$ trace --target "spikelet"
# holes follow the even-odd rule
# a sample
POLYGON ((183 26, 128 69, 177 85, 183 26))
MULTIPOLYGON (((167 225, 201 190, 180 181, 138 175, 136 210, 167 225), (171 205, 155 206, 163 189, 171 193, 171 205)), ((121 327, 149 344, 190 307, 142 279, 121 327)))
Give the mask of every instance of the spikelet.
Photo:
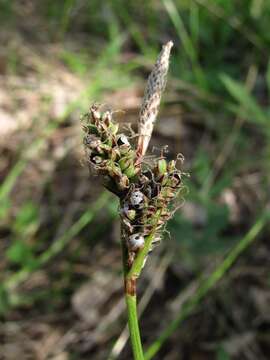
POLYGON ((127 266, 130 270, 133 263, 139 253, 147 246, 144 256, 144 263, 147 257, 147 252, 151 251, 161 240, 164 228, 167 222, 173 215, 177 208, 176 204, 177 198, 182 189, 181 171, 177 168, 174 160, 169 161, 165 158, 162 150, 159 158, 153 158, 151 164, 146 164, 144 157, 151 137, 154 124, 157 116, 162 94, 166 84, 166 78, 168 70, 170 53, 173 44, 171 41, 164 45, 147 83, 140 113, 138 126, 139 136, 137 147, 132 143, 132 137, 128 138, 126 134, 121 131, 118 124, 114 122, 112 112, 108 111, 102 112, 100 106, 95 104, 91 106, 88 113, 83 117, 84 143, 88 162, 91 168, 101 179, 105 187, 119 197, 123 245, 127 255, 127 266), (153 235, 150 243, 145 240, 151 235, 153 235))
POLYGON ((169 62, 170 52, 173 45, 173 41, 169 41, 168 43, 163 46, 161 51, 156 62, 152 71, 148 79, 141 108, 139 117, 138 132, 139 133, 137 149, 137 155, 139 159, 144 156, 147 150, 148 146, 152 133, 155 121, 157 116, 162 94, 166 84, 166 79, 169 66, 169 62))

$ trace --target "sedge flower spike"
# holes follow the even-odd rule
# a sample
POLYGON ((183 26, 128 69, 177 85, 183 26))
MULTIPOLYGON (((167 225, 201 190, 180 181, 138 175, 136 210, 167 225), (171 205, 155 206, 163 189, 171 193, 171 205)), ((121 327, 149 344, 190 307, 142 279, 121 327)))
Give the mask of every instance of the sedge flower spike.
POLYGON ((138 159, 145 155, 152 133, 154 125, 158 112, 160 104, 162 94, 165 88, 166 84, 167 74, 169 66, 169 61, 171 49, 173 45, 173 41, 169 41, 168 43, 163 46, 161 51, 156 62, 152 71, 148 79, 142 103, 139 117, 138 130, 138 140, 137 153, 138 159))
POLYGON ((121 244, 123 256, 123 268, 126 300, 128 313, 128 320, 132 347, 135 360, 144 360, 143 349, 141 344, 136 305, 136 283, 146 262, 148 255, 161 241, 164 234, 164 228, 177 209, 176 203, 178 196, 183 188, 181 174, 181 170, 177 168, 177 161, 165 159, 163 149, 159 157, 153 157, 151 163, 145 161, 145 156, 159 109, 162 93, 164 91, 169 64, 170 53, 173 43, 170 41, 163 46, 160 54, 148 79, 139 116, 138 127, 138 143, 133 143, 134 135, 131 130, 130 134, 123 133, 118 123, 114 121, 112 111, 101 112, 101 105, 93 104, 83 119, 84 143, 87 161, 91 170, 95 173, 106 188, 117 196, 119 200, 119 212, 121 224, 121 244))
MULTIPOLYGON (((162 94, 165 88, 171 49, 174 44, 170 41, 163 46, 152 71, 148 79, 140 111, 138 125, 138 145, 132 143, 132 135, 130 138, 119 129, 119 124, 115 123, 110 111, 100 112, 101 107, 96 104, 92 105, 89 111, 84 117, 84 124, 83 129, 85 133, 84 142, 88 161, 90 166, 101 179, 105 187, 116 195, 120 201, 120 214, 122 229, 122 238, 127 254, 127 268, 131 268, 138 254, 144 247, 144 239, 153 234, 153 243, 159 243, 163 233, 162 229, 175 212, 174 201, 182 188, 181 171, 177 169, 175 161, 167 162, 161 150, 161 157, 153 160, 151 165, 145 166, 144 158, 152 133, 155 121, 157 116, 162 94)), ((149 250, 153 249, 151 244, 149 250)))

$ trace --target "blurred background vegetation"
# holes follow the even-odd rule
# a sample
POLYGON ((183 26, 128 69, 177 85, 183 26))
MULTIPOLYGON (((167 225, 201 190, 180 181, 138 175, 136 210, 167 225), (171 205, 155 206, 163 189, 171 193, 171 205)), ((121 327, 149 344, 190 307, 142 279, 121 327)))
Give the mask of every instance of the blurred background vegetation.
POLYGON ((174 0, 124 1, 70 0, 16 1, 0 0, 0 9, 0 241, 0 359, 132 359, 125 331, 125 307, 122 296, 121 259, 116 200, 100 187, 95 178, 90 178, 85 162, 79 118, 93 101, 100 101, 115 111, 115 117, 121 124, 132 123, 135 129, 145 82, 162 44, 172 38, 174 46, 168 83, 152 144, 155 152, 169 144, 169 158, 179 153, 184 155, 183 171, 190 174, 184 178, 187 189, 183 205, 169 225, 168 234, 160 247, 152 254, 139 287, 143 343, 150 346, 181 312, 185 301, 193 303, 192 311, 174 329, 155 359, 234 359, 261 360, 270 358, 270 323, 269 230, 266 219, 269 213, 270 97, 270 2, 266 0, 174 0), (227 273, 221 268, 219 274, 222 279, 201 299, 196 292, 201 277, 207 278, 236 245, 245 252, 237 254, 227 273))

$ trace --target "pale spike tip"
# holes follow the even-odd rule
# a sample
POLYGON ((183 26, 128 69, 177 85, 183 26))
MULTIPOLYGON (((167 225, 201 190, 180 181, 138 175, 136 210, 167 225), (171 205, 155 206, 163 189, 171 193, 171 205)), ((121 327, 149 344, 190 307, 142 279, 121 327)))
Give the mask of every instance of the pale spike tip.
POLYGON ((154 125, 158 112, 160 104, 162 94, 165 88, 166 83, 166 79, 169 66, 169 61, 171 49, 174 43, 171 40, 162 46, 162 49, 158 56, 157 60, 148 78, 141 107, 140 109, 138 125, 138 132, 139 136, 138 138, 137 153, 138 159, 145 155, 152 133, 154 125))
POLYGON ((162 45, 169 50, 171 50, 171 48, 172 48, 174 44, 172 40, 168 41, 165 45, 162 45))

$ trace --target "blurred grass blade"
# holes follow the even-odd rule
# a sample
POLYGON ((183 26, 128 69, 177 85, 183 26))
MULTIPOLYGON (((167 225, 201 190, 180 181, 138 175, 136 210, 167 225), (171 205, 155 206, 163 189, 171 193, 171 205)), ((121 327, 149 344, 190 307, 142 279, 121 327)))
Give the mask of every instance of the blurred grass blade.
POLYGON ((200 280, 200 285, 192 297, 185 303, 176 317, 163 332, 159 338, 151 345, 145 353, 145 360, 149 360, 153 358, 167 340, 175 331, 179 326, 193 311, 200 302, 225 274, 232 266, 244 250, 255 241, 257 237, 270 219, 270 212, 265 212, 259 218, 244 237, 243 237, 229 253, 217 269, 213 271, 207 279, 200 280))
POLYGON ((11 192, 15 185, 18 178, 22 173, 27 165, 30 159, 35 157, 38 152, 38 148, 45 142, 47 138, 53 131, 58 125, 57 123, 52 123, 54 124, 49 123, 47 127, 44 130, 43 137, 35 140, 31 143, 23 147, 20 151, 20 158, 10 171, 3 182, 0 186, 0 219, 5 217, 10 205, 9 202, 9 196, 11 192))
POLYGON ((249 93, 244 84, 242 84, 234 80, 227 75, 223 74, 220 76, 223 83, 232 97, 236 100, 245 112, 245 116, 251 121, 258 124, 258 123, 269 126, 269 122, 265 113, 257 103, 254 97, 249 93))
POLYGON ((197 55, 191 39, 186 29, 182 19, 176 7, 174 2, 171 0, 162 0, 163 3, 168 13, 175 28, 182 43, 184 49, 191 62, 196 62, 197 60, 197 55))
MULTIPOLYGON (((55 256, 61 252, 75 236, 79 234, 95 217, 97 213, 101 208, 105 206, 109 199, 109 193, 105 191, 102 194, 91 207, 90 209, 83 213, 83 214, 64 234, 64 235, 55 240, 51 246, 37 259, 37 269, 44 265, 55 256)), ((3 287, 8 292, 14 289, 21 283, 27 279, 34 269, 24 268, 11 276, 4 282, 3 287)))
POLYGON ((85 211, 81 217, 70 227, 68 231, 67 231, 60 237, 55 241, 53 243, 47 251, 46 251, 40 256, 39 261, 40 265, 43 265, 56 255, 62 251, 69 242, 72 239, 84 228, 93 220, 96 214, 99 210, 105 206, 109 199, 109 193, 105 190, 89 210, 85 211))
POLYGON ((63 6, 62 16, 59 23, 59 38, 61 38, 62 39, 65 35, 67 31, 70 24, 71 18, 71 12, 73 7, 75 3, 75 0, 65 0, 63 6))
POLYGON ((269 57, 267 68, 266 75, 266 79, 268 91, 268 100, 270 100, 270 59, 269 57))
POLYGON ((191 1, 189 6, 190 6, 189 24, 191 35, 192 43, 194 44, 194 48, 198 51, 199 37, 200 30, 199 17, 199 8, 197 4, 195 2, 191 1))
POLYGON ((264 0, 252 0, 250 6, 250 12, 251 16, 257 20, 261 17, 264 5, 264 0))
POLYGON ((0 219, 6 218, 5 217, 11 205, 10 203, 9 196, 15 184, 18 177, 20 176, 24 169, 27 163, 27 161, 23 159, 20 159, 13 167, 9 172, 9 173, 3 182, 0 187, 0 219))
POLYGON ((173 24, 180 39, 184 50, 192 65, 194 73, 198 83, 202 88, 207 89, 207 83, 203 72, 198 61, 198 55, 191 38, 188 33, 186 29, 183 21, 176 7, 174 2, 171 0, 161 0, 167 12, 170 17, 173 24))
POLYGON ((134 20, 133 16, 131 16, 127 8, 123 5, 121 1, 115 1, 111 3, 112 7, 112 10, 115 10, 116 14, 124 23, 126 28, 129 32, 134 41, 140 49, 141 52, 147 57, 149 54, 149 47, 146 43, 140 27, 134 20))
MULTIPOLYGON (((237 31, 245 38, 256 47, 261 50, 264 48, 263 40, 259 33, 252 30, 250 26, 246 26, 242 18, 240 14, 239 15, 235 12, 227 12, 224 7, 226 4, 229 8, 233 2, 224 0, 226 1, 221 0, 219 5, 218 1, 200 0, 195 0, 195 2, 204 7, 208 12, 212 14, 216 17, 223 20, 227 24, 233 29, 237 31), (223 6, 221 5, 223 1, 223 6)), ((254 0, 257 1, 259 0, 254 0)))
POLYGON ((20 175, 24 169, 27 162, 23 159, 20 159, 14 166, 10 171, 9 173, 0 187, 0 202, 4 201, 4 199, 8 198, 9 195, 14 186, 17 179, 20 175))

